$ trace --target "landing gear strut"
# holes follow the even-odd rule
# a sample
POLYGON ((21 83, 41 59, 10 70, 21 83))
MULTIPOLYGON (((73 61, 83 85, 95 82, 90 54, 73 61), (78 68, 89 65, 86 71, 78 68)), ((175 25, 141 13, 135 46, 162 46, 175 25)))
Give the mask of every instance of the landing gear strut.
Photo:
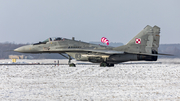
POLYGON ((75 67, 77 66, 73 63, 71 63, 72 58, 70 58, 72 57, 68 55, 69 61, 68 60, 69 67, 75 67))
POLYGON ((71 57, 69 54, 68 57, 64 55, 61 53, 59 53, 59 54, 68 59, 70 60, 68 61, 69 67, 75 67, 77 66, 73 63, 71 63, 72 58, 71 57))

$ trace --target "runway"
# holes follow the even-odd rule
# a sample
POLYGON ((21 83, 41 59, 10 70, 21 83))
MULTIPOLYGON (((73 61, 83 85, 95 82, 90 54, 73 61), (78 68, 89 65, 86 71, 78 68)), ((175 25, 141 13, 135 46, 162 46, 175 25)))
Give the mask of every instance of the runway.
MULTIPOLYGON (((95 101, 99 100, 108 101, 113 100, 117 101, 122 100, 180 100, 180 64, 176 64, 180 59, 160 59, 159 61, 149 64, 141 62, 136 64, 133 62, 124 63, 115 65, 115 67, 99 67, 99 65, 77 65, 77 67, 68 67, 68 65, 61 65, 57 66, 53 65, 1 65, 0 68, 0 94, 1 100, 20 100, 24 101, 29 100, 37 100, 41 101, 45 100, 56 101, 80 101, 78 100, 87 101, 95 101)), ((21 62, 27 63, 31 62, 34 63, 35 61, 39 63, 51 63, 56 60, 19 60, 16 62, 23 63, 21 62)), ((1 63, 5 63, 12 60, 0 60, 1 63)), ((66 63, 66 59, 59 62, 62 63, 66 63)), ((81 62, 73 61, 75 63, 79 63, 81 62)))

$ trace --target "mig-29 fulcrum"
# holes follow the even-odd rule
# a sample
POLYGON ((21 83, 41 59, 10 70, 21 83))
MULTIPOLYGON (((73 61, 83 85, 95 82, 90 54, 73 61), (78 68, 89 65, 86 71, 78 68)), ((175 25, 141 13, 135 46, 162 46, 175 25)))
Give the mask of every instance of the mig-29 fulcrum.
POLYGON ((158 54, 158 50, 160 37, 160 28, 157 26, 152 27, 148 25, 143 29, 143 30, 132 39, 125 45, 117 47, 113 47, 101 45, 93 44, 85 42, 74 40, 74 38, 70 39, 69 39, 58 37, 54 39, 50 38, 42 42, 37 43, 30 45, 23 46, 16 49, 13 51, 24 53, 58 53, 63 56, 69 59, 69 66, 75 66, 75 64, 70 62, 72 58, 74 58, 78 61, 88 61, 94 63, 100 63, 101 68, 102 67, 106 67, 106 66, 110 67, 122 62, 133 61, 143 61, 141 60, 148 61, 157 61, 158 55, 169 55, 167 54, 158 54), (67 54, 69 56, 67 56, 63 54, 67 54))

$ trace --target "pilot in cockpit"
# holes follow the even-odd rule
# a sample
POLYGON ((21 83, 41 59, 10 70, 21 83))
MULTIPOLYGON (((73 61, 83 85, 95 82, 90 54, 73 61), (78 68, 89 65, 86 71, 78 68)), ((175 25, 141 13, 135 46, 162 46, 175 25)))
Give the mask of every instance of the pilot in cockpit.
POLYGON ((49 41, 52 41, 51 37, 50 39, 49 37, 49 41))
POLYGON ((63 39, 59 37, 57 38, 55 38, 54 41, 59 41, 63 39))

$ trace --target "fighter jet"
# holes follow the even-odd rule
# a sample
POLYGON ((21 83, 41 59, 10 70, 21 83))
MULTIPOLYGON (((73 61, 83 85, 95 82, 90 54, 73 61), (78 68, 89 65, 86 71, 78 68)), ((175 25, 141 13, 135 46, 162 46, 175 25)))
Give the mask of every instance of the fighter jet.
POLYGON ((78 61, 88 61, 94 63, 100 63, 101 68, 102 67, 106 67, 106 66, 110 67, 122 62, 133 61, 143 61, 141 60, 148 61, 157 61, 158 57, 158 55, 169 55, 167 54, 158 54, 158 50, 160 37, 160 28, 157 26, 152 27, 148 25, 143 29, 143 30, 132 39, 125 45, 117 47, 113 47, 101 45, 93 44, 76 40, 74 38, 70 39, 58 37, 54 38, 49 38, 44 41, 30 45, 23 46, 16 49, 13 51, 24 53, 58 53, 63 56, 69 59, 69 63, 68 61, 69 66, 77 66, 73 63, 71 63, 72 58, 76 59, 78 61))

